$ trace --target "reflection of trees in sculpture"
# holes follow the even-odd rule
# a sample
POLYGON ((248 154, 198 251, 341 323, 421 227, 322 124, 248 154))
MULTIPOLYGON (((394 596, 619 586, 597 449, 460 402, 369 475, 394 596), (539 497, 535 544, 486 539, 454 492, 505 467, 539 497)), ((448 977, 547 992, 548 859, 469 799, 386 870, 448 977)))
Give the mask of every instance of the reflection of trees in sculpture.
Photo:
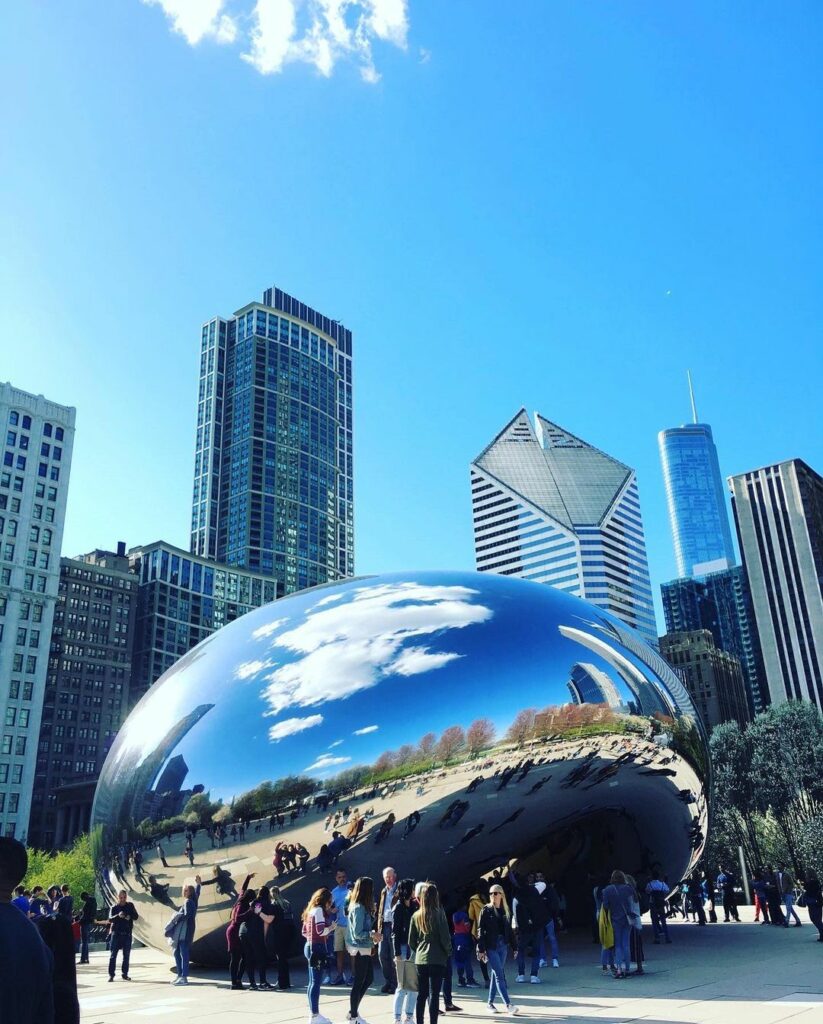
POLYGON ((436 750, 439 758, 443 761, 449 761, 465 746, 466 740, 465 730, 460 726, 454 725, 444 730, 437 744, 436 750))
POLYGON ((541 710, 532 708, 520 710, 506 733, 507 741, 519 744, 549 736, 561 736, 568 735, 573 738, 604 733, 629 731, 642 732, 648 725, 643 718, 615 713, 607 704, 581 703, 549 706, 541 710))
POLYGON ((426 760, 432 758, 436 742, 436 734, 433 732, 428 732, 418 741, 418 752, 421 759, 426 760))
POLYGON ((289 775, 277 781, 266 781, 236 798, 232 805, 232 815, 235 820, 258 817, 285 806, 292 802, 302 800, 316 791, 318 783, 307 776, 289 775))
POLYGON ((537 713, 537 709, 533 708, 528 708, 520 710, 508 730, 506 736, 506 740, 519 744, 526 740, 534 737, 534 731, 535 717, 537 713))
POLYGON ((495 738, 496 732, 494 724, 487 718, 480 718, 471 723, 466 732, 466 744, 470 753, 475 756, 482 750, 491 746, 495 738))

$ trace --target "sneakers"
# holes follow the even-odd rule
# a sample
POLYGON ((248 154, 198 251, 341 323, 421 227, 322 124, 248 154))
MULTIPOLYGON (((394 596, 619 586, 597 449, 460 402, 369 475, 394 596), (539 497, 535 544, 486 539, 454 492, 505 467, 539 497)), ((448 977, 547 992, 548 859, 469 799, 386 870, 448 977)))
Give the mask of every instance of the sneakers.
POLYGON ((331 983, 332 985, 337 986, 341 986, 345 984, 345 979, 342 974, 338 974, 335 978, 331 983))
POLYGON ((187 978, 178 977, 172 980, 171 984, 175 986, 184 986, 189 984, 187 978))
POLYGON ((444 1008, 446 1011, 457 1012, 461 1012, 463 1009, 452 1002, 445 1005, 444 1008))
POLYGON ((479 988, 483 987, 476 980, 472 979, 466 983, 466 987, 473 988, 479 988))
POLYGON ((530 979, 530 983, 533 984, 539 984, 541 983, 541 979, 536 975, 532 975, 530 979))
POLYGON ((318 1013, 310 1015, 309 1024, 332 1024, 332 1022, 326 1017, 318 1013))
POLYGON ((517 974, 515 981, 518 983, 524 983, 526 980, 525 975, 521 974, 519 974, 518 976, 517 974))
POLYGON ((122 980, 127 981, 131 981, 131 979, 129 975, 125 974, 122 975, 122 980))
POLYGON ((544 959, 540 959, 539 963, 539 967, 546 967, 548 962, 544 959))
POLYGON ((413 1024, 414 1018, 412 1015, 407 1014, 402 1017, 402 1024, 413 1024))
POLYGON ((559 961, 557 958, 553 958, 552 961, 552 968, 559 968, 559 961))
POLYGON ((114 977, 113 976, 109 976, 108 980, 109 982, 113 982, 114 981, 114 977))
POLYGON ((499 1012, 496 1006, 492 1003, 487 1005, 487 1011, 491 1014, 495 1014, 499 1012))
POLYGON ((328 973, 323 976, 321 984, 325 985, 329 985, 331 983, 331 979, 329 974, 328 973))
POLYGON ((506 1012, 511 1016, 515 1016, 515 1015, 519 1014, 519 1008, 512 1004, 507 1004, 506 1008, 506 1012))

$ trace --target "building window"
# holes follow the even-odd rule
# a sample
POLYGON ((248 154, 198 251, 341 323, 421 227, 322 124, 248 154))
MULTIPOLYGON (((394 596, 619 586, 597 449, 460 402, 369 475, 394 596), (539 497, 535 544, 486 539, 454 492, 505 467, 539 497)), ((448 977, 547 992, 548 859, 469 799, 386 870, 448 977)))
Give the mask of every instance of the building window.
POLYGON ((45 423, 43 427, 43 432, 44 436, 51 437, 52 435, 52 425, 49 423, 45 423))
POLYGON ((0 752, 4 755, 10 755, 12 747, 12 736, 7 734, 3 736, 2 740, 2 744, 0 747, 0 752))
POLYGON ((17 736, 15 744, 15 754, 19 756, 25 755, 27 742, 27 737, 23 736, 17 736))
POLYGON ((7 727, 14 727, 16 722, 16 709, 13 707, 7 707, 6 712, 6 719, 5 723, 7 727))

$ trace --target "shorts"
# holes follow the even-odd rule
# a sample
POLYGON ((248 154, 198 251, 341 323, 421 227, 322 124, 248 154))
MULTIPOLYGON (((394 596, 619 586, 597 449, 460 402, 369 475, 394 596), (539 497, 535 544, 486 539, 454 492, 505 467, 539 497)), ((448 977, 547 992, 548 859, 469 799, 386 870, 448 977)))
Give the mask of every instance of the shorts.
POLYGON ((346 944, 347 926, 336 924, 334 935, 334 948, 335 952, 343 952, 346 948, 346 944))

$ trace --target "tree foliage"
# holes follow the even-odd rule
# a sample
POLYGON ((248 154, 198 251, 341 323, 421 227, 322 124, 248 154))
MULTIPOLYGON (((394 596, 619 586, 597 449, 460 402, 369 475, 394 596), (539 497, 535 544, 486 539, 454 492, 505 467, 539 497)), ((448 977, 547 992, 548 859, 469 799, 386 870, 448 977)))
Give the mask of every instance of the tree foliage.
POLYGON ((28 870, 23 883, 28 889, 40 884, 45 890, 54 885, 68 884, 76 899, 82 891, 93 892, 95 883, 94 871, 90 848, 89 836, 85 834, 77 838, 70 849, 51 854, 35 849, 28 849, 28 870))

